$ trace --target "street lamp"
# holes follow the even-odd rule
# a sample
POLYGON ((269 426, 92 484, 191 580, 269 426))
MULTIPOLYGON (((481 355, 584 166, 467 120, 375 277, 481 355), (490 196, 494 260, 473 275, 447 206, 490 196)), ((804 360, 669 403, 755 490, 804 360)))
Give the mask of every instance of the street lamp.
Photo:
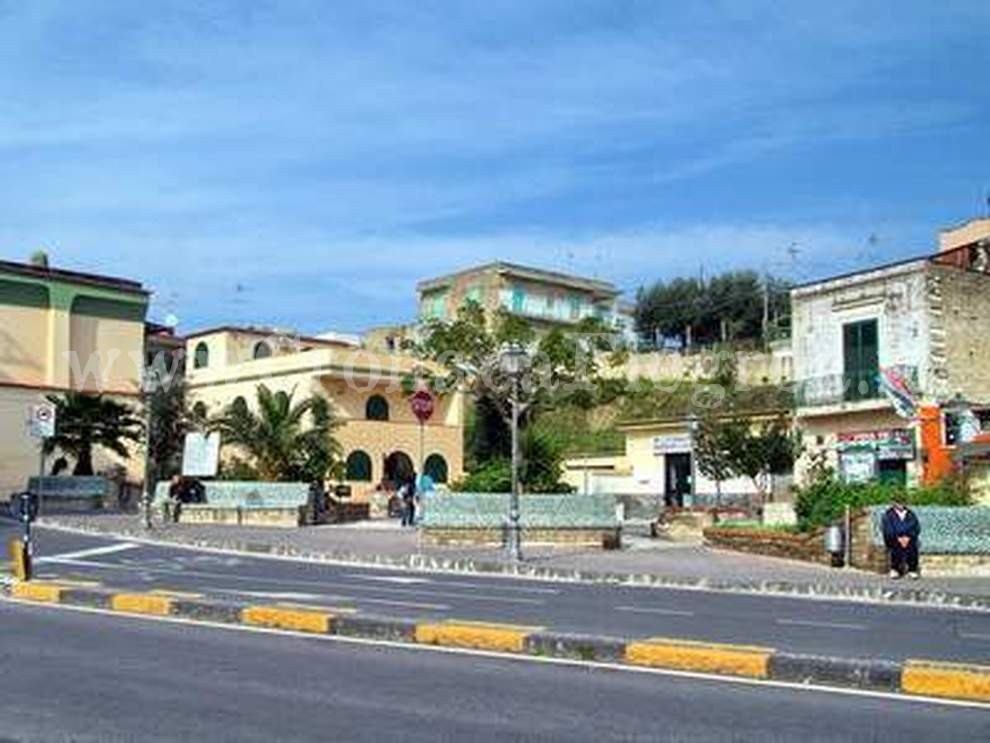
POLYGON ((525 349, 518 343, 511 343, 502 349, 499 359, 499 365, 502 373, 510 379, 512 384, 511 403, 511 489, 509 505, 509 529, 507 547, 509 558, 516 563, 522 560, 519 500, 519 469, 520 459, 519 444, 520 382, 529 365, 529 357, 525 349))
POLYGON ((145 410, 145 419, 146 434, 144 464, 144 478, 142 498, 142 510, 145 529, 150 530, 152 526, 152 503, 153 499, 152 486, 153 479, 151 470, 153 465, 153 460, 151 452, 152 424, 152 412, 153 396, 157 389, 157 376, 150 368, 146 368, 142 375, 142 393, 145 410))

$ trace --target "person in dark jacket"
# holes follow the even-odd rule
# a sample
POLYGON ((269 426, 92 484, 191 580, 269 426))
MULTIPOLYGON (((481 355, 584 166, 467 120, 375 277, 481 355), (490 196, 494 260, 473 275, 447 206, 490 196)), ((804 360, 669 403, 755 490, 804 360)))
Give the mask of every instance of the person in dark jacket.
POLYGON ((885 545, 888 551, 890 568, 890 578, 901 578, 905 573, 912 579, 919 579, 919 538, 921 530, 920 522, 914 512, 902 503, 895 501, 882 517, 882 530, 885 545))

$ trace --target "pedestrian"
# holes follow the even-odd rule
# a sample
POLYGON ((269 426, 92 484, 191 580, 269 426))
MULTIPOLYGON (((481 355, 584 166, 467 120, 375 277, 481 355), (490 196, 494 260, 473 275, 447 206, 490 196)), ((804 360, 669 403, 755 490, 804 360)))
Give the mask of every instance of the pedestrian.
POLYGON ((416 477, 414 472, 403 485, 400 490, 403 506, 402 526, 415 526, 416 477))
POLYGON ((919 538, 921 530, 920 523, 915 513, 899 500, 895 500, 882 518, 882 531, 889 558, 890 578, 897 579, 903 577, 906 572, 909 578, 916 580, 920 578, 919 567, 919 538))

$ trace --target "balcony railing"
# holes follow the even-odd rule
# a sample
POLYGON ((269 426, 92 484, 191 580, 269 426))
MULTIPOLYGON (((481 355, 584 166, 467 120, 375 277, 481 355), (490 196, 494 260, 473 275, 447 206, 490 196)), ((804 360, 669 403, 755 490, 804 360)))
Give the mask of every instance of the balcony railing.
MULTIPOLYGON (((829 375, 801 380, 796 387, 796 402, 799 407, 808 407, 823 406, 879 399, 884 396, 880 386, 880 370, 869 370, 829 375)), ((916 366, 898 365, 896 371, 912 390, 918 388, 918 371, 916 366)))

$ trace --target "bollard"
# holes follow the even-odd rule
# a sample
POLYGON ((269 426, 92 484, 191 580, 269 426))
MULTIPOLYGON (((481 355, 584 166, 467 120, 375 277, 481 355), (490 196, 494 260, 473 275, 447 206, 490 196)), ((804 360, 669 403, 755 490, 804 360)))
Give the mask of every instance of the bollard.
POLYGON ((32 569, 31 558, 28 547, 20 538, 15 537, 9 540, 8 545, 8 550, 12 574, 18 580, 23 581, 27 581, 31 580, 32 574, 32 569))

